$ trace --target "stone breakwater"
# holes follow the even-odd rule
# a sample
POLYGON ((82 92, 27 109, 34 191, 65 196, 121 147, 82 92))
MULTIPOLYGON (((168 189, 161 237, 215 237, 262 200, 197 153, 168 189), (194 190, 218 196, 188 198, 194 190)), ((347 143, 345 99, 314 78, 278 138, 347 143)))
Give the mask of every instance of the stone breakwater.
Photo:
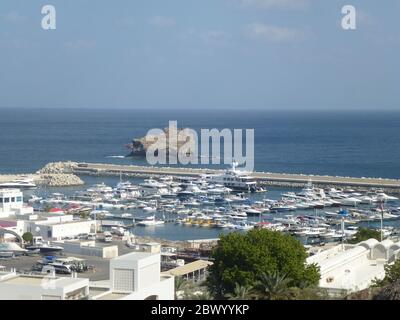
POLYGON ((40 179, 36 182, 41 185, 45 185, 51 187, 59 187, 76 186, 80 186, 85 184, 85 182, 77 176, 73 174, 40 174, 40 179))
POLYGON ((52 187, 80 186, 85 184, 83 180, 73 173, 74 167, 77 167, 78 164, 74 162, 58 162, 54 163, 50 163, 48 164, 36 173, 41 179, 37 182, 40 184, 52 187))
POLYGON ((22 174, 4 175, 0 175, 0 182, 10 182, 16 180, 28 179, 32 179, 36 185, 42 186, 57 187, 80 186, 85 184, 83 180, 73 173, 72 167, 78 164, 71 162, 59 163, 51 163, 45 166, 45 167, 34 174, 22 174))
POLYGON ((37 172, 37 174, 69 174, 73 173, 74 169, 78 167, 78 163, 76 162, 68 161, 70 162, 59 162, 49 163, 44 167, 37 172))

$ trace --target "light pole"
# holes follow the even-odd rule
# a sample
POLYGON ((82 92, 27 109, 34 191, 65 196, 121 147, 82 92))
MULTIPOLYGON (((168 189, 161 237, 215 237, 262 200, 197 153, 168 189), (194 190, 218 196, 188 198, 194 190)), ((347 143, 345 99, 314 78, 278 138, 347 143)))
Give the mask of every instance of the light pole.
POLYGON ((381 199, 380 210, 381 208, 381 220, 380 218, 381 224, 381 243, 383 240, 383 216, 384 212, 383 205, 384 201, 383 203, 383 199, 381 199))

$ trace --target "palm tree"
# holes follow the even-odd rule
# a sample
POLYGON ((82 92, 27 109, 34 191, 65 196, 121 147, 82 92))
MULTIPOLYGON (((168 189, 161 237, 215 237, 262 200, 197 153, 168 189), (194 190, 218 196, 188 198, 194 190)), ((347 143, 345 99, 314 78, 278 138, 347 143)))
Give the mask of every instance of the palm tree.
POLYGON ((235 285, 234 291, 231 293, 229 293, 225 296, 230 300, 247 300, 251 299, 252 295, 252 290, 254 289, 250 286, 243 286, 237 283, 235 285))
POLYGON ((214 300, 214 298, 209 291, 205 290, 207 291, 203 291, 200 293, 195 293, 191 294, 189 300, 214 300))
POLYGON ((260 275, 260 279, 257 283, 257 288, 263 298, 269 300, 283 300, 289 298, 289 284, 291 280, 285 274, 281 275, 278 271, 274 271, 276 272, 263 273, 260 275))
POLYGON ((182 277, 175 277, 175 300, 177 300, 179 299, 178 292, 184 291, 182 292, 184 292, 187 290, 188 286, 188 282, 182 277))

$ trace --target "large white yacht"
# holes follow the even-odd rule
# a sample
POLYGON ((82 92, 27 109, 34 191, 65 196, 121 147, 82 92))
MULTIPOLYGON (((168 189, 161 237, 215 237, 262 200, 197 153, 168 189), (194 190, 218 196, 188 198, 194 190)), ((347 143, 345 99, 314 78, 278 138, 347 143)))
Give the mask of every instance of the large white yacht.
POLYGON ((22 189, 36 189, 37 187, 33 180, 34 179, 27 178, 26 179, 14 180, 10 182, 0 183, 0 189, 3 188, 22 189))
POLYGON ((205 177, 208 181, 213 183, 220 184, 235 191, 250 192, 256 192, 257 188, 257 182, 254 178, 250 176, 245 172, 237 169, 238 163, 236 162, 232 162, 232 169, 226 170, 223 174, 219 175, 210 175, 205 177))

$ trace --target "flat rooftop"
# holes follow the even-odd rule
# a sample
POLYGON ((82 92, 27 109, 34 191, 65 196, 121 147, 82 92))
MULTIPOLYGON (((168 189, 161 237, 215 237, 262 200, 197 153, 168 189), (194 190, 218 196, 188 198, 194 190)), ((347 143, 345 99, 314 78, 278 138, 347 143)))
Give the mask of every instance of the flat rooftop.
POLYGON ((203 260, 197 260, 195 261, 187 264, 183 266, 181 266, 162 273, 174 276, 181 276, 200 270, 204 269, 213 264, 212 262, 203 260))
POLYGON ((147 258, 153 256, 160 255, 157 253, 137 252, 133 252, 131 253, 130 253, 116 257, 114 260, 128 260, 135 261, 147 258))
POLYGON ((352 267, 347 268, 347 272, 344 270, 336 272, 334 276, 334 280, 330 283, 326 283, 321 287, 326 288, 335 288, 352 289, 357 288, 361 290, 369 286, 371 280, 380 275, 384 274, 384 263, 380 263, 373 260, 369 260, 362 263, 358 264, 352 267))
POLYGON ((16 275, 16 276, 5 279, 0 281, 0 285, 2 283, 15 285, 28 286, 43 286, 46 282, 57 287, 62 287, 81 282, 85 281, 85 279, 68 277, 60 277, 50 278, 43 276, 16 275))

